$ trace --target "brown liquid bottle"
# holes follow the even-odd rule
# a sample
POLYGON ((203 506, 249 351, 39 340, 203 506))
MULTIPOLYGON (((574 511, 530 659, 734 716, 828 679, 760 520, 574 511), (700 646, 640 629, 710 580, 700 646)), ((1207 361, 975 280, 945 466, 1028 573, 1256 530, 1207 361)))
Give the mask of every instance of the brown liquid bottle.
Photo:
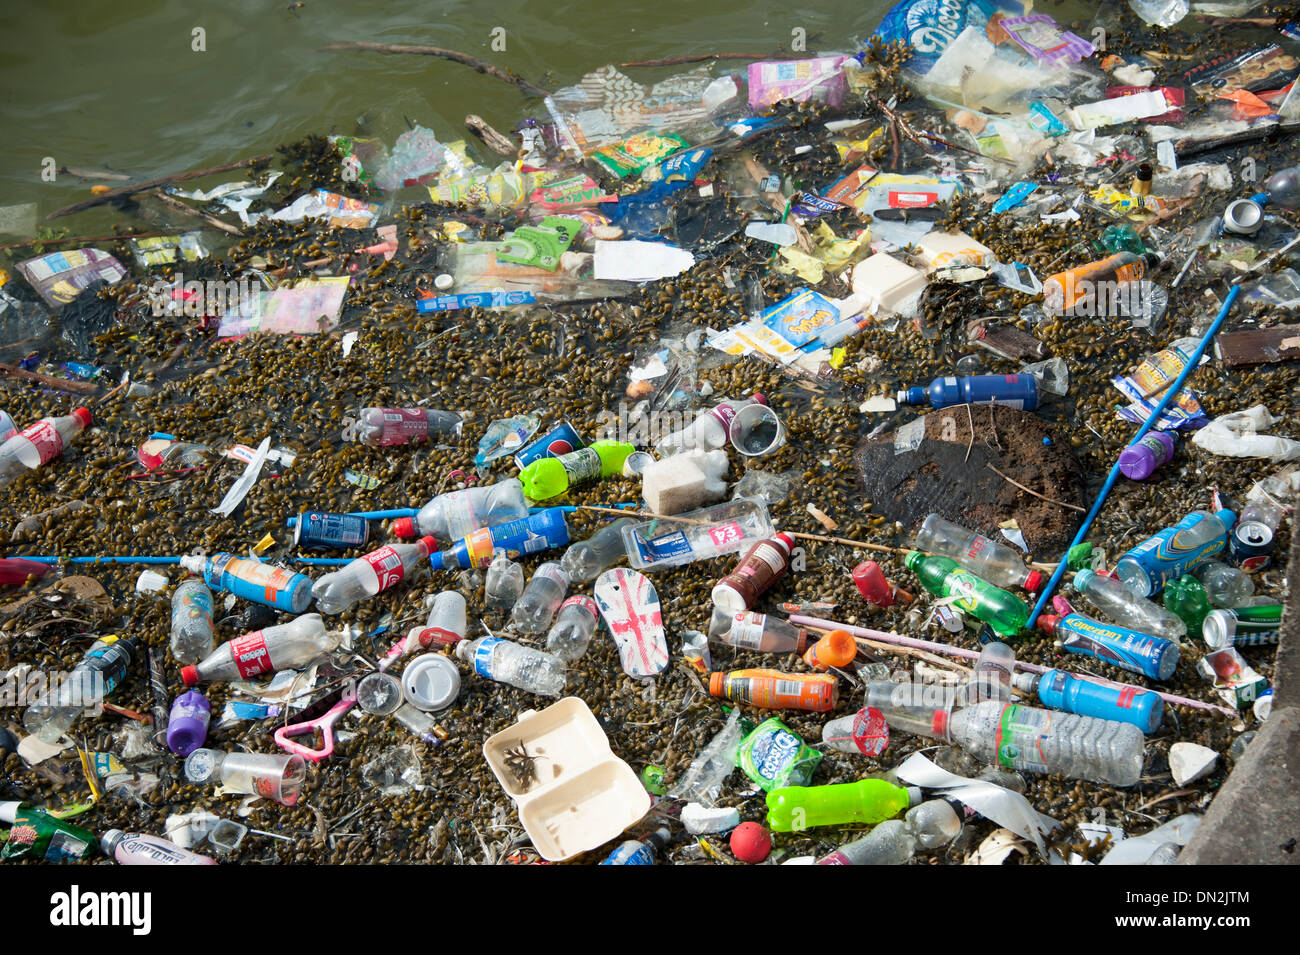
POLYGON ((759 597, 789 570, 790 555, 794 545, 793 537, 784 533, 778 533, 772 538, 760 541, 749 550, 735 569, 715 585, 712 592, 712 602, 716 607, 734 613, 751 609, 759 597))

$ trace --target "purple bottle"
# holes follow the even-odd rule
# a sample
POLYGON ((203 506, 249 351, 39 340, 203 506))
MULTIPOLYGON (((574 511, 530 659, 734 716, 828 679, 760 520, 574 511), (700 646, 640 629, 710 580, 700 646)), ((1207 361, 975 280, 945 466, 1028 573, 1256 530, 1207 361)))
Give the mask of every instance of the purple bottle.
POLYGON ((199 690, 191 689, 175 699, 171 710, 166 737, 167 747, 174 753, 180 756, 187 756, 205 743, 210 717, 210 703, 199 690))
POLYGON ((1119 464, 1121 472, 1131 480, 1140 481, 1147 479, 1153 472, 1171 459, 1174 453, 1176 445, 1175 437, 1165 432, 1153 430, 1149 432, 1138 442, 1125 448, 1120 455, 1119 464))

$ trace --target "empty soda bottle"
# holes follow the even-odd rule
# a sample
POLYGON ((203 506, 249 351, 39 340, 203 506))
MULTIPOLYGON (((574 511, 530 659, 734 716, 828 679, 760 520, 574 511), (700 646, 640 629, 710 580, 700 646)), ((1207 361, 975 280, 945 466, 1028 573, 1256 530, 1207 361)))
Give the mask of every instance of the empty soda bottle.
POLYGON ((1216 513, 1200 510, 1191 512, 1175 525, 1164 529, 1135 546, 1121 556, 1116 565, 1116 574, 1128 587, 1141 596, 1150 596, 1160 591, 1168 582, 1189 572, 1227 547, 1229 533, 1236 519, 1234 511, 1224 509, 1216 513))
POLYGON ((327 614, 339 614, 397 584, 415 567, 437 549, 435 539, 426 536, 416 543, 387 545, 351 562, 339 570, 323 575, 312 587, 312 594, 320 611, 327 614))
POLYGON ((393 522, 393 534, 403 538, 430 536, 445 542, 460 540, 482 527, 489 527, 528 517, 529 512, 520 481, 512 478, 490 485, 473 487, 439 495, 424 505, 414 517, 400 518, 393 522))
POLYGON ((175 659, 182 664, 192 664, 210 653, 214 645, 213 622, 213 598, 210 590, 201 580, 184 580, 175 590, 172 600, 170 648, 175 659))
POLYGON ((512 610, 511 625, 520 632, 529 634, 545 632, 550 626, 560 605, 563 601, 568 588, 568 579, 558 563, 549 560, 539 566, 512 610))
POLYGON ((1187 574, 1168 583, 1164 588, 1163 601, 1166 608, 1177 616, 1184 622, 1188 634, 1198 638, 1201 634, 1203 622, 1213 609, 1203 585, 1191 574, 1187 574))
POLYGON ((911 388, 897 392, 896 401, 900 404, 918 405, 927 403, 937 409, 959 404, 999 404, 1023 410, 1032 410, 1038 407, 1038 387, 1036 377, 1027 375, 978 375, 960 378, 952 376, 935 378, 928 386, 911 388))
POLYGON ((730 612, 720 607, 714 606, 708 634, 710 640, 751 651, 773 653, 803 653, 807 648, 808 638, 805 630, 777 617, 753 611, 730 612))
POLYGON ((169 750, 180 756, 187 756, 205 743, 210 719, 210 703, 199 691, 191 689, 177 697, 171 708, 166 730, 166 743, 169 750))
POLYGON ((936 513, 930 513, 916 535, 915 547, 920 551, 953 559, 963 567, 998 587, 1018 587, 1029 592, 1036 592, 1042 584, 1042 575, 1037 571, 1027 569, 1018 553, 1009 545, 999 543, 953 523, 936 513))
POLYGON ((525 578, 522 566, 511 559, 505 549, 496 551, 488 567, 485 580, 485 606, 491 611, 504 612, 511 610, 519 600, 525 586, 525 578))
POLYGON ((915 551, 906 554, 905 565, 916 574, 927 590, 936 595, 955 598, 953 605, 987 623, 1001 636, 1016 636, 1024 627, 1030 611, 1024 602, 1014 595, 991 584, 970 571, 964 570, 951 558, 942 556, 927 556, 915 551))
POLYGON ((424 628, 413 629, 412 634, 419 645, 427 648, 433 646, 448 646, 459 642, 464 638, 467 628, 467 604, 463 595, 455 591, 443 591, 434 598, 424 628))
POLYGON ((766 797, 768 827, 775 832, 792 832, 814 827, 840 825, 856 822, 872 824, 879 823, 920 802, 922 792, 916 787, 901 787, 883 779, 869 778, 850 783, 812 786, 793 786, 774 789, 766 797))
POLYGON ((460 438, 463 422, 460 415, 445 411, 417 408, 365 408, 360 411, 359 419, 345 435, 371 447, 384 447, 426 441, 435 436, 440 436, 456 440, 460 438))
POLYGON ((76 408, 71 415, 43 418, 14 435, 0 445, 0 487, 30 470, 42 466, 60 455, 67 444, 92 422, 91 412, 84 408, 76 408))
POLYGON ((184 767, 185 776, 191 783, 221 785, 227 792, 258 795, 286 806, 297 805, 306 775, 305 763, 302 756, 236 752, 229 753, 200 747, 187 757, 184 767))
POLYGON ((23 720, 26 731, 47 743, 56 743, 87 708, 99 703, 120 684, 140 647, 136 637, 105 636, 96 640, 70 673, 25 710, 23 720))
POLYGON ((897 603, 910 604, 914 598, 911 593, 892 584, 885 576, 878 562, 870 560, 861 563, 854 568, 851 574, 854 583, 865 600, 874 606, 881 607, 888 607, 897 603))
POLYGON ((1010 700, 1012 683, 1016 660, 1014 650, 1006 644, 999 641, 991 641, 982 647, 975 667, 966 685, 965 701, 967 705, 985 700, 1010 700))
POLYGON ((564 661, 552 654, 496 637, 484 637, 471 641, 461 641, 456 647, 456 654, 461 660, 471 664, 475 672, 481 677, 510 685, 526 691, 543 695, 557 697, 563 692, 566 677, 564 661))
POLYGON ((193 686, 201 682, 230 681, 254 677, 269 672, 300 667, 334 650, 340 644, 342 633, 327 632, 320 614, 306 614, 288 623, 252 632, 223 644, 197 664, 184 667, 180 673, 186 686, 193 686))
POLYGON ((599 865, 653 865, 656 854, 670 841, 670 830, 662 827, 641 840, 629 840, 624 842, 599 865))
POLYGON ((312 581, 309 577, 266 563, 225 553, 220 553, 210 558, 203 555, 186 555, 179 561, 183 568, 202 577, 210 588, 230 592, 241 598, 291 613, 301 614, 312 601, 312 581))
POLYGON ((565 600, 561 606, 554 624, 547 634, 546 646, 548 651, 568 663, 578 660, 586 651, 599 623, 598 608, 594 600, 584 595, 574 595, 565 600))
POLYGON ((560 565, 572 583, 583 583, 592 581, 601 573, 622 559, 626 552, 621 530, 636 523, 632 518, 619 518, 603 527, 588 539, 571 544, 562 557, 560 565))
POLYGON ((748 400, 722 402, 713 408, 701 412, 691 424, 680 430, 660 439, 654 447, 662 456, 692 449, 708 450, 725 447, 729 439, 731 423, 742 408, 752 404, 767 405, 767 401, 763 395, 756 393, 748 400))
POLYGON ((909 809, 902 820, 890 819, 880 823, 865 837, 854 841, 818 861, 817 865, 903 865, 918 851, 937 848, 954 840, 961 832, 965 811, 961 804, 944 799, 930 799, 909 809))
POLYGON ((1144 597, 1140 597, 1116 578, 1106 576, 1090 570, 1079 570, 1073 579, 1072 587, 1097 609, 1121 625, 1143 632, 1175 641, 1181 640, 1187 633, 1187 625, 1177 615, 1144 597))
POLYGON ((1217 560, 1209 560, 1197 567, 1194 574, 1205 589, 1206 595, 1214 606, 1224 608, 1237 607, 1255 594, 1255 583, 1248 573, 1217 560))
POLYGON ((630 444, 607 440, 593 442, 590 446, 556 457, 542 458, 532 462, 520 472, 519 479, 527 497, 535 501, 545 501, 563 494, 571 487, 620 473, 626 460, 636 449, 630 444))

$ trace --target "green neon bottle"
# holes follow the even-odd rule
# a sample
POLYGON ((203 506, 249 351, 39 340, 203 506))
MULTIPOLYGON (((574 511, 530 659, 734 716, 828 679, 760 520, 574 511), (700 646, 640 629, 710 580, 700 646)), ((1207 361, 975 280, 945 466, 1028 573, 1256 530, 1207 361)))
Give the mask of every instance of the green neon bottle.
POLYGON ((572 486, 620 473, 626 460, 635 450, 634 445, 603 439, 584 448, 556 457, 541 458, 527 465, 518 476, 526 497, 534 501, 544 501, 563 494, 572 486))
POLYGON ((883 779, 867 778, 851 783, 814 786, 788 786, 773 790, 767 796, 767 825, 772 831, 781 832, 801 831, 808 828, 857 822, 874 824, 893 817, 921 801, 921 791, 914 787, 902 787, 883 779))
POLYGON ((938 596, 958 598, 952 604, 990 625, 994 631, 1005 637, 1016 636, 1025 626, 1030 612, 1026 603, 1012 593, 998 588, 963 568, 950 558, 941 556, 928 556, 913 550, 905 556, 906 567, 914 572, 928 591, 938 596))
POLYGON ((1165 607, 1179 617, 1186 625, 1188 634, 1194 637, 1201 636, 1203 622, 1213 608, 1203 585, 1193 574, 1187 574, 1172 581, 1164 587, 1163 600, 1165 607))

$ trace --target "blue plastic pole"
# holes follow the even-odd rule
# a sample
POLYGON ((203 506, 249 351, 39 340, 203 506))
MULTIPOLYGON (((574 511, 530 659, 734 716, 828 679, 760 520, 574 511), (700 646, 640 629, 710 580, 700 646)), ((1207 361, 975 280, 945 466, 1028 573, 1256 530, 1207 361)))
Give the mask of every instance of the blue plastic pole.
MULTIPOLYGON (((1142 425, 1130 443, 1135 444, 1148 433, 1165 409, 1181 390, 1186 380, 1198 364, 1205 351, 1230 311, 1240 290, 1240 285, 1233 285, 1217 316, 1201 340, 1186 366, 1142 425)), ((1043 608, 1054 592, 1066 570, 1069 550, 1083 542, 1120 474, 1118 458, 1113 465, 1103 486, 1070 546, 1061 557, 1052 575, 1039 597, 1026 623, 1027 628, 1032 629, 1043 608)))
MULTIPOLYGON (((378 510, 358 512, 347 512, 349 516, 358 516, 369 519, 382 519, 410 517, 418 513, 418 509, 412 508, 395 508, 397 509, 378 510)), ((298 519, 298 515, 286 518, 285 527, 296 527, 298 519)))

